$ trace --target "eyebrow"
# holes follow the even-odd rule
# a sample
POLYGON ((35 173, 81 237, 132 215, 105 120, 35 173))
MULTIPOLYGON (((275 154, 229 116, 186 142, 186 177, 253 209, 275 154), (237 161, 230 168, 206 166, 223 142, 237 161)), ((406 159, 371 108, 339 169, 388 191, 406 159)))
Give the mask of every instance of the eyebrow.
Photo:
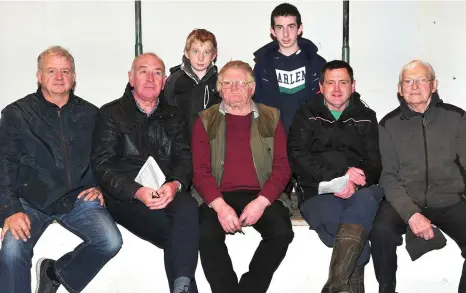
POLYGON ((49 70, 54 69, 62 71, 63 70, 67 70, 71 71, 73 70, 69 67, 60 68, 54 67, 46 67, 45 70, 49 70))
MULTIPOLYGON (((149 67, 145 65, 142 65, 138 67, 137 70, 137 71, 141 69, 146 69, 149 67)), ((162 71, 162 68, 160 67, 156 67, 155 70, 159 70, 162 71)))

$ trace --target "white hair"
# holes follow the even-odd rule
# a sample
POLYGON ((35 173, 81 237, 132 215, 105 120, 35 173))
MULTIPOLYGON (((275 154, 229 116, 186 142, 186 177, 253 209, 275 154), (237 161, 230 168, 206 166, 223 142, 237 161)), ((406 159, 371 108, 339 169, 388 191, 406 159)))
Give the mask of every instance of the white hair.
POLYGON ((403 78, 403 74, 408 70, 413 68, 417 66, 421 66, 425 67, 428 71, 428 78, 432 80, 435 80, 436 76, 435 77, 435 72, 432 66, 428 62, 420 60, 411 60, 411 61, 404 65, 401 70, 399 76, 399 83, 401 84, 403 78))

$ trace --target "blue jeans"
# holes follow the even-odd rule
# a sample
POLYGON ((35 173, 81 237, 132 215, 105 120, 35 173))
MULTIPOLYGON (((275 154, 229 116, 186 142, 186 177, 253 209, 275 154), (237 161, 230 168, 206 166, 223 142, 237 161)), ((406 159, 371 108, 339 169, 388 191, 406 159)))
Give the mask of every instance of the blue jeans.
MULTIPOLYGON (((342 199, 331 194, 316 195, 309 198, 301 205, 300 210, 303 217, 312 229, 316 231, 319 237, 326 246, 333 247, 337 231, 340 224, 358 224, 364 227, 367 232, 371 231, 373 221, 375 217, 380 203, 384 195, 383 189, 376 185, 373 185, 359 190, 348 199, 342 199)), ((368 240, 357 262, 359 266, 367 264, 370 259, 370 247, 368 240)))
POLYGON ((0 282, 1 292, 10 293, 31 293, 31 275, 30 270, 34 246, 49 224, 55 220, 84 241, 72 251, 66 254, 55 262, 55 271, 62 285, 70 292, 81 292, 101 269, 120 249, 122 245, 122 237, 115 223, 107 211, 98 200, 92 201, 77 200, 72 210, 67 214, 48 215, 34 209, 25 200, 20 199, 24 209, 31 222, 31 237, 25 242, 15 239, 9 230, 5 235, 0 252, 0 282))

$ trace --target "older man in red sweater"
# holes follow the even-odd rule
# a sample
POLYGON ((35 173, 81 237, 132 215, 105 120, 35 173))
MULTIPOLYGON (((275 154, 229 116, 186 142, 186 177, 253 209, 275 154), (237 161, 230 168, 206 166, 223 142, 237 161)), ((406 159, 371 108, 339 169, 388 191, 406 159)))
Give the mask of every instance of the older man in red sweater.
POLYGON ((286 135, 277 109, 252 102, 255 87, 255 83, 251 66, 241 61, 230 61, 220 71, 217 83, 217 88, 222 97, 222 102, 202 112, 193 127, 192 145, 194 172, 193 184, 204 202, 200 207, 200 256, 205 275, 210 284, 213 293, 266 293, 275 271, 285 256, 293 235, 288 209, 281 199, 283 191, 290 178, 290 169, 286 151, 286 135), (255 253, 249 267, 249 271, 242 276, 239 282, 232 265, 225 242, 226 234, 242 233, 242 226, 253 226, 261 235, 263 239, 255 253))

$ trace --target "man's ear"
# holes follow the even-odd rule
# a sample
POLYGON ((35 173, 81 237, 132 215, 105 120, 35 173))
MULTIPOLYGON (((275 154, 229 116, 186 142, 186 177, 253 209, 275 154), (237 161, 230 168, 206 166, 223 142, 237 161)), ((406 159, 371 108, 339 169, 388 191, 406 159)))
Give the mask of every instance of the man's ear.
POLYGON ((270 30, 271 35, 275 38, 277 38, 276 35, 276 34, 273 27, 271 27, 270 30))
POLYGON ((129 71, 128 74, 128 79, 131 86, 134 87, 134 82, 133 75, 132 71, 129 71))

